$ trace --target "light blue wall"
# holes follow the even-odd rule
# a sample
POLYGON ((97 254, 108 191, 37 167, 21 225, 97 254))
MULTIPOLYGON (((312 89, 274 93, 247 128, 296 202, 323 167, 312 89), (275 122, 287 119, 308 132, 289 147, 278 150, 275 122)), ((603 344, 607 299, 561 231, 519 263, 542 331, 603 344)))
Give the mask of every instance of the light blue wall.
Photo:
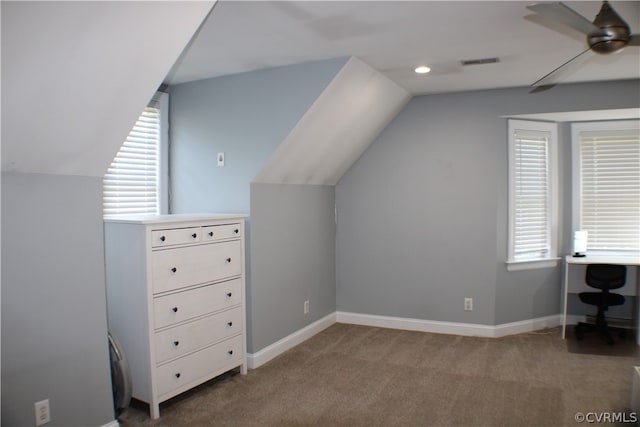
MULTIPOLYGON (((508 273, 505 263, 507 248, 507 125, 504 116, 517 114, 638 107, 639 80, 607 83, 560 85, 549 91, 533 94, 524 88, 459 93, 415 97, 369 148, 335 187, 338 210, 337 241, 337 309, 343 311, 444 321, 495 325, 560 313, 561 267, 508 273), (465 297, 474 297, 474 312, 464 312, 462 302, 465 297)), ((569 140, 562 141, 561 212, 562 253, 566 253, 570 246, 570 171, 569 140)))
POLYGON ((435 97, 415 97, 336 185, 336 197, 338 213, 337 238, 337 308, 342 311, 409 318, 493 324, 496 283, 495 256, 496 238, 495 221, 497 177, 494 172, 499 160, 497 146, 487 145, 470 136, 485 131, 491 124, 469 116, 464 102, 455 102, 456 95, 435 97), (464 297, 473 297, 476 309, 472 312, 462 311, 464 297), (451 117, 465 117, 455 124, 451 117))
POLYGON ((251 185, 252 180, 267 160, 346 62, 347 57, 215 78, 171 87, 170 103, 171 155, 170 161, 172 213, 221 212, 251 213, 247 229, 247 288, 248 352, 255 352, 335 310, 335 249, 333 223, 334 187, 298 185, 251 185), (226 165, 220 168, 216 167, 216 153, 225 151, 226 165), (303 315, 303 301, 310 299, 311 312, 303 315))
POLYGON ((237 74, 177 85, 170 88, 170 161, 171 207, 173 213, 218 212, 249 213, 250 183, 276 148, 285 138, 345 63, 348 58, 341 58, 237 74), (226 166, 216 167, 216 154, 224 151, 226 158, 226 166))
POLYGON ((102 179, 95 177, 67 176, 2 172, 2 424, 8 426, 34 426, 34 402, 49 398, 52 426, 101 426, 114 420, 108 351, 102 219, 102 179))
MULTIPOLYGON (((637 107, 638 81, 565 85, 535 95, 525 88, 456 93, 415 97, 384 131, 334 188, 338 212, 333 268, 327 261, 329 241, 321 240, 312 257, 294 250, 289 255, 291 263, 282 263, 273 255, 307 243, 333 232, 327 212, 332 202, 326 187, 251 184, 251 202, 247 190, 252 177, 285 136, 344 62, 323 63, 331 69, 322 75, 315 91, 305 91, 306 101, 293 102, 294 92, 282 90, 283 100, 264 88, 265 77, 286 87, 308 64, 214 79, 173 88, 172 122, 174 139, 172 169, 174 212, 232 211, 251 212, 251 231, 248 248, 249 352, 255 352, 334 310, 441 321, 496 325, 560 313, 561 267, 517 272, 506 271, 507 213, 507 122, 504 116, 536 113, 637 107), (280 218, 286 218, 301 229, 313 224, 307 239, 277 241, 277 235, 286 228, 280 218), (321 302, 335 296, 335 309, 329 302, 311 316, 302 316, 301 299, 307 296, 312 288, 321 302), (216 151, 227 152, 227 166, 218 169, 213 165, 216 151), (474 311, 464 312, 463 299, 474 298, 474 311), (260 114, 271 104, 269 124, 260 114), (331 290, 330 272, 335 268, 335 290, 331 290), (307 205, 324 207, 312 215, 307 205), (235 193, 228 194, 218 185, 228 185, 235 193), (279 108, 280 101, 292 108, 279 108), (234 141, 235 145, 225 145, 222 141, 234 141)), ((560 254, 570 250, 570 151, 567 126, 561 126, 561 232, 560 254)))
POLYGON ((335 276, 335 258, 334 187, 311 185, 251 184, 251 201, 252 234, 251 241, 251 281, 248 291, 249 297, 248 342, 249 352, 255 352, 336 311, 335 276), (310 310, 308 314, 303 313, 304 300, 309 300, 310 310))

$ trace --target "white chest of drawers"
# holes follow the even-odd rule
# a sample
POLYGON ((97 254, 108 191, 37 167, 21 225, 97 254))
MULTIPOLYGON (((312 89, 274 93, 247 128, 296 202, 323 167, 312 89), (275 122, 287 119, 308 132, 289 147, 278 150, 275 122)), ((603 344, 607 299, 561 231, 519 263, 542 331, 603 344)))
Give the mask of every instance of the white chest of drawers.
POLYGON ((157 216, 105 218, 105 248, 108 318, 109 329, 122 345, 131 373, 133 398, 149 403, 151 418, 159 418, 159 404, 193 387, 239 366, 242 374, 246 374, 246 356, 244 240, 244 215, 163 215, 157 216))

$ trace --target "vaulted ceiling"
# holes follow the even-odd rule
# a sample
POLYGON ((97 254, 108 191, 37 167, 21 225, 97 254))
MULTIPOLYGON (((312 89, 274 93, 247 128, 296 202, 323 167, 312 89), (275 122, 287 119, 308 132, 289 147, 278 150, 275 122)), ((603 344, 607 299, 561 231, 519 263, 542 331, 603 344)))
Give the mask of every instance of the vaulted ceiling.
POLYGON ((7 171, 102 177, 134 123, 212 7, 213 1, 173 2, 87 1, 69 2, 1 1, 2 73, 2 170, 7 171))
MULTIPOLYGON (((513 1, 235 1, 221 0, 216 5, 191 45, 166 79, 171 84, 252 70, 336 57, 356 56, 413 94, 421 94, 520 86, 527 86, 587 48, 585 36, 572 28, 560 25, 527 9, 529 2, 513 1), (459 61, 498 57, 499 63, 463 67, 459 61), (416 75, 413 70, 419 64, 428 64, 433 71, 425 75, 416 75)), ((592 55, 560 77, 558 83, 640 78, 640 47, 627 47, 624 51, 611 55, 592 55)), ((612 5, 636 33, 640 33, 640 1, 612 1, 612 5)), ((597 1, 567 1, 567 5, 592 21, 602 4, 597 1)))
POLYGON ((405 105, 411 97, 408 92, 357 58, 352 57, 346 63, 267 161, 253 181, 261 183, 335 185, 344 174, 368 147, 377 136, 405 105))
MULTIPOLYGON (((397 1, 220 1, 211 9, 214 1, 118 2, 42 2, 2 1, 2 170, 77 175, 101 176, 136 118, 163 80, 170 84, 313 60, 355 56, 411 94, 421 94, 527 85, 585 48, 585 38, 578 32, 541 18, 526 9, 526 2, 442 1, 401 2, 397 1), (498 57, 497 64, 462 67, 459 60, 498 57), (428 75, 416 75, 412 69, 423 62, 433 69, 428 75)), ((639 78, 640 48, 630 47, 614 55, 593 57, 563 77, 562 82, 572 82, 639 78)), ((627 21, 634 32, 640 32, 640 1, 611 3, 627 21)), ((567 2, 573 9, 590 18, 596 15, 600 2, 567 2)))

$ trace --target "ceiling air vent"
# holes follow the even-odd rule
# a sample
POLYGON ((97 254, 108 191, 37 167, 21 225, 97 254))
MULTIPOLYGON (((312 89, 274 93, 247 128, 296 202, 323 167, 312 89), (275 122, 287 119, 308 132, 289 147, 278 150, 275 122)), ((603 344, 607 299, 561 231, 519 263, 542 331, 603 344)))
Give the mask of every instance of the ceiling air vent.
POLYGON ((479 65, 496 63, 500 62, 498 57, 494 57, 492 58, 473 59, 471 60, 462 60, 461 62, 462 66, 479 65))

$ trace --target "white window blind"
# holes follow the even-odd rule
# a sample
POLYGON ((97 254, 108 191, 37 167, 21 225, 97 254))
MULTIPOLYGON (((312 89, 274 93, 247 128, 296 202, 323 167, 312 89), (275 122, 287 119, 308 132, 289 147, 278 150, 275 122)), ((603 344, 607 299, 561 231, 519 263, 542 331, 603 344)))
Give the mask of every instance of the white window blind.
POLYGON ((512 120, 510 124, 510 228, 509 261, 514 263, 555 259, 556 254, 555 243, 555 217, 553 151, 555 136, 555 124, 512 120))
POLYGON ((579 223, 577 228, 588 231, 588 241, 587 250, 597 252, 640 252, 640 139, 637 121, 633 127, 631 122, 609 122, 606 126, 599 124, 605 129, 598 129, 598 124, 574 125, 574 132, 576 132, 579 152, 579 223))
POLYGON ((161 120, 159 108, 147 107, 140 116, 113 161, 103 179, 103 211, 104 215, 119 214, 159 214, 159 195, 160 163, 159 165, 161 120))
POLYGON ((542 132, 524 132, 520 131, 515 134, 515 155, 516 159, 515 180, 515 238, 514 259, 547 258, 550 251, 549 218, 549 178, 548 155, 549 134, 542 132))

